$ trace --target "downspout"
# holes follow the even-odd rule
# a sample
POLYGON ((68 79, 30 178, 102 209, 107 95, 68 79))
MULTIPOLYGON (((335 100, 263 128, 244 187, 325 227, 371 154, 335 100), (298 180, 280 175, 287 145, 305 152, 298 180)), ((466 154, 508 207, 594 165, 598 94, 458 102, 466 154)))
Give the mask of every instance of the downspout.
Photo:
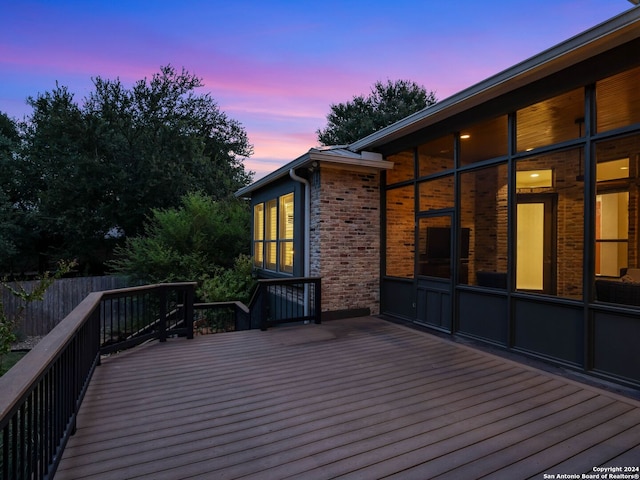
MULTIPOLYGON (((298 176, 293 168, 290 168, 289 174, 292 179, 304 185, 304 252, 303 273, 303 277, 310 277, 310 217, 311 205, 310 184, 308 180, 302 177, 298 176)), ((309 293, 308 284, 305 283, 304 292, 304 306, 305 316, 309 316, 309 293)))

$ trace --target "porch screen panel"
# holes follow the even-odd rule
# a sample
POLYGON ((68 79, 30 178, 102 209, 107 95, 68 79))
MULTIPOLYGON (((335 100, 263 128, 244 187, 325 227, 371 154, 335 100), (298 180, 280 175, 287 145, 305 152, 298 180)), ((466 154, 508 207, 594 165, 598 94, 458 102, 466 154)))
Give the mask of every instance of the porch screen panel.
POLYGON ((294 248, 294 194, 292 193, 280 197, 279 220, 279 270, 288 273, 293 273, 294 248))
MULTIPOLYGON (((544 208, 541 221, 536 223, 543 247, 542 257, 538 257, 539 267, 543 269, 543 281, 541 287, 538 282, 538 277, 527 279, 525 270, 519 270, 519 265, 531 269, 531 259, 539 254, 539 245, 518 238, 518 231, 522 235, 526 228, 532 228, 532 210, 525 207, 516 209, 515 223, 512 227, 516 242, 521 247, 515 251, 517 288, 526 291, 574 299, 582 299, 583 295, 584 209, 584 183, 582 174, 584 166, 584 150, 580 148, 526 158, 518 161, 516 167, 519 179, 514 198, 517 206, 534 204, 544 208), (552 179, 551 183, 539 179, 548 175, 552 179), (528 184, 523 181, 528 175, 531 180, 528 184)), ((526 235, 534 235, 530 229, 526 235)))
POLYGON ((385 260, 386 268, 385 275, 404 278, 413 278, 415 266, 415 220, 414 197, 414 185, 391 189, 386 191, 386 245, 385 260))
POLYGON ((640 135, 626 135, 607 141, 599 142, 596 146, 596 160, 595 237, 595 282, 596 300, 611 303, 626 305, 640 306, 640 271, 639 232, 640 226, 639 209, 640 195, 638 183, 640 155, 640 135))
POLYGON ((422 182, 418 185, 419 193, 419 205, 420 211, 429 211, 450 208, 454 207, 455 202, 454 189, 454 178, 452 174, 447 176, 422 182))
POLYGON ((627 126, 636 123, 640 123, 640 66, 633 69, 597 82, 596 86, 597 122, 597 131, 600 132, 627 126))
POLYGON ((261 203, 254 206, 254 213, 253 238, 254 236, 253 251, 254 265, 258 268, 263 268, 264 264, 264 228, 265 224, 264 219, 264 203, 261 203))
POLYGON ((423 144, 418 147, 419 176, 421 177, 447 170, 454 169, 454 138, 452 134, 423 144))
POLYGON ((415 175, 414 172, 415 154, 413 149, 395 154, 387 157, 386 160, 394 163, 393 169, 386 171, 386 183, 389 185, 396 183, 413 179, 415 175))
POLYGON ((530 151, 536 148, 550 145, 564 141, 582 137, 585 133, 584 122, 584 89, 580 88, 531 105, 516 112, 517 151, 521 152, 530 151))
POLYGON ((508 149, 508 129, 507 116, 505 115, 499 117, 481 122, 460 130, 459 137, 459 159, 460 165, 467 165, 478 162, 507 155, 508 149))
POLYGON ((266 203, 265 222, 265 268, 272 270, 276 270, 277 260, 277 202, 274 198, 266 203))
POLYGON ((460 189, 461 254, 458 265, 460 282, 485 287, 503 289, 507 288, 508 211, 508 169, 506 164, 499 165, 463 173, 460 177, 460 189), (466 271, 467 275, 462 274, 466 271))

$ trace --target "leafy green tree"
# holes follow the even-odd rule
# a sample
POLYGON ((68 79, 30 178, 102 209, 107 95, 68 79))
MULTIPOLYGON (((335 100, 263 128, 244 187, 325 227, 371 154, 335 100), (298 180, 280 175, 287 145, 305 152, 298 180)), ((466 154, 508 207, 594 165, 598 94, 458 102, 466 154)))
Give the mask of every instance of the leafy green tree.
POLYGON ((318 140, 322 145, 348 145, 404 118, 435 103, 436 101, 435 93, 413 82, 405 80, 400 80, 393 82, 389 80, 388 83, 376 82, 368 96, 354 96, 350 102, 335 104, 331 105, 327 120, 327 127, 317 130, 318 140))
POLYGON ((193 191, 200 191, 217 200, 226 198, 251 181, 253 173, 245 171, 243 161, 253 153, 243 126, 223 113, 209 94, 199 94, 194 91, 203 85, 201 79, 183 70, 179 72, 167 65, 150 79, 142 79, 128 89, 118 80, 109 80, 98 77, 93 80, 95 89, 80 103, 66 87, 57 85, 53 90, 28 99, 34 113, 18 128, 22 135, 19 148, 3 164, 12 175, 2 175, 2 192, 12 192, 7 199, 0 197, 0 207, 10 205, 18 215, 24 232, 29 232, 32 238, 20 244, 22 257, 46 258, 49 263, 60 258, 78 258, 83 273, 101 273, 116 244, 141 233, 145 221, 154 209, 167 209, 179 206, 181 197, 193 191))
POLYGON ((15 198, 15 188, 13 171, 14 157, 19 144, 19 134, 15 122, 5 114, 0 111, 0 180, 4 188, 0 189, 0 263, 5 264, 9 263, 18 252, 17 244, 21 232, 13 202, 15 198))
POLYGON ((233 266, 235 257, 248 253, 250 225, 250 212, 246 204, 234 198, 223 200, 216 200, 201 193, 192 193, 183 197, 181 206, 177 208, 155 209, 145 224, 144 234, 128 238, 123 246, 116 249, 117 258, 109 263, 116 272, 127 275, 135 281, 154 283, 176 281, 198 281, 213 274, 220 268, 229 268, 233 266))
POLYGON ((251 181, 252 174, 244 170, 243 160, 254 152, 243 127, 220 111, 209 94, 195 95, 194 90, 204 85, 199 78, 184 71, 178 73, 172 66, 166 66, 150 80, 140 80, 130 89, 126 89, 119 80, 94 79, 95 89, 86 102, 86 110, 96 134, 96 148, 119 175, 112 187, 115 208, 113 209, 114 225, 126 235, 136 235, 151 208, 169 208, 177 205, 181 196, 193 191, 201 191, 217 199, 223 199, 251 181))

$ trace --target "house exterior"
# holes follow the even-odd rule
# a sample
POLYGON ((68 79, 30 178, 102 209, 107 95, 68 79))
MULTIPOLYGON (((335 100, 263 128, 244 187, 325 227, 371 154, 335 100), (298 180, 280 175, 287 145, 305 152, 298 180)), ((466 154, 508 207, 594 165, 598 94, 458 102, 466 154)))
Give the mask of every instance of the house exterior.
POLYGON ((259 276, 321 276, 324 318, 378 313, 541 359, 630 386, 640 387, 640 356, 636 352, 640 334, 640 28, 640 8, 635 8, 348 146, 315 148, 236 194, 250 198, 254 214, 253 255, 259 276))

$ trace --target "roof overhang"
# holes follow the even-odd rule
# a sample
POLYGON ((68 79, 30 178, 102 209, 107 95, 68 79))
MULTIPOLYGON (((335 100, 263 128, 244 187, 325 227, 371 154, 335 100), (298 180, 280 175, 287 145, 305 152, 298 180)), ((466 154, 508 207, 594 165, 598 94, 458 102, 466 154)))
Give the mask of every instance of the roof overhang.
POLYGON ((349 150, 356 151, 373 149, 435 124, 459 113, 463 112, 537 81, 590 58, 624 44, 640 37, 640 7, 631 9, 568 40, 458 93, 401 120, 349 145, 349 150))
POLYGON ((242 188, 235 193, 235 197, 243 197, 249 195, 253 192, 262 188, 275 181, 284 177, 289 176, 290 171, 305 167, 311 167, 316 163, 339 168, 358 171, 366 170, 371 171, 392 169, 394 163, 384 160, 381 154, 367 151, 362 151, 357 153, 346 149, 342 146, 337 147, 329 147, 311 148, 308 152, 248 186, 242 188))

